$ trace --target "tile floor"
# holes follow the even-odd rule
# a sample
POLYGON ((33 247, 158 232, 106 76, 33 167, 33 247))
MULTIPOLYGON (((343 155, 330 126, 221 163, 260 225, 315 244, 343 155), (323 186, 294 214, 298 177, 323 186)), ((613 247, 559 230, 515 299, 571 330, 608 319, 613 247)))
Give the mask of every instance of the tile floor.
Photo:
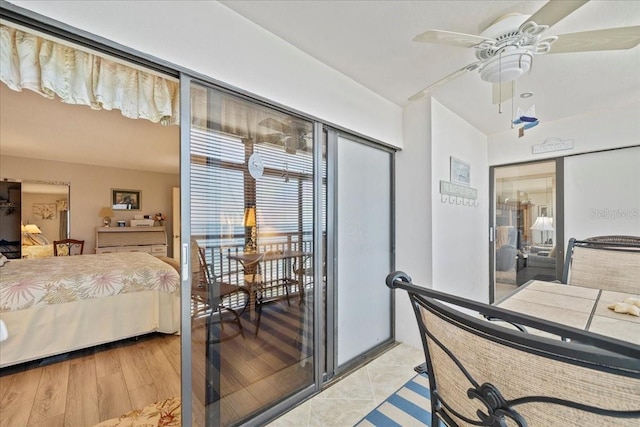
POLYGON ((345 427, 354 425, 416 374, 413 368, 424 362, 424 355, 422 350, 405 344, 399 344, 328 388, 272 422, 267 427, 345 427))

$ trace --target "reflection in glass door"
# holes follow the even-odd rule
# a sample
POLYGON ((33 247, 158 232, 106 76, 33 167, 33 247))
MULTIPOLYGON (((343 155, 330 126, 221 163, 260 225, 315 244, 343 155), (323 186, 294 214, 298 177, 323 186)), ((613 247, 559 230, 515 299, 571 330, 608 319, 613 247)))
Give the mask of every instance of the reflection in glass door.
POLYGON ((552 160, 540 162, 492 168, 495 206, 494 225, 494 250, 492 302, 530 280, 555 280, 559 255, 555 245, 557 232, 556 177, 556 161, 552 160))
POLYGON ((313 337, 313 297, 314 291, 313 272, 313 123, 214 89, 191 84, 190 169, 190 199, 191 320, 192 425, 225 426, 244 423, 313 384, 315 368, 313 337))

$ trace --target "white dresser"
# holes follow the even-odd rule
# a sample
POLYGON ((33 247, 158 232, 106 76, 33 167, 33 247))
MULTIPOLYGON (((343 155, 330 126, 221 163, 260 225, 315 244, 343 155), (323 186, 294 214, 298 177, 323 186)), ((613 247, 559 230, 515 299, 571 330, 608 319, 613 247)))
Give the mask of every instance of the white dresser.
POLYGON ((167 256, 167 237, 165 227, 96 227, 96 254, 123 252, 147 252, 156 257, 167 256))

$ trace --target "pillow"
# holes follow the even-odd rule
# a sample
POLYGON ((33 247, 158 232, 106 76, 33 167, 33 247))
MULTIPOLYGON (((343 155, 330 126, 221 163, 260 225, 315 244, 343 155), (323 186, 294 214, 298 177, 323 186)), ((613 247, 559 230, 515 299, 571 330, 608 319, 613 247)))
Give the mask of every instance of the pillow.
POLYGON ((9 262, 7 258, 2 254, 0 254, 0 267, 4 266, 5 264, 9 262))
POLYGON ((44 235, 40 234, 35 234, 23 232, 22 235, 22 245, 27 246, 45 246, 51 243, 44 235))
POLYGON ((38 245, 37 241, 31 236, 35 236, 29 233, 23 232, 22 235, 22 245, 25 246, 29 246, 38 245))
POLYGON ((554 246, 548 255, 550 257, 555 258, 556 256, 556 246, 554 246))
POLYGON ((44 246, 51 244, 47 237, 41 234, 37 234, 39 235, 35 235, 35 239, 40 243, 37 244, 44 246))

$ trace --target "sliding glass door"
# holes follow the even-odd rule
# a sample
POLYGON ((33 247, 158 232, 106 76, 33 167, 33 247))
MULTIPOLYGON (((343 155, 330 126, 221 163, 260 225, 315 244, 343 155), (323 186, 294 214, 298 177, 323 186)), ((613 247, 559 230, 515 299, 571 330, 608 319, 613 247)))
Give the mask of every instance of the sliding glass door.
POLYGON ((557 237, 559 233, 557 221, 560 207, 556 204, 557 183, 556 160, 497 167, 491 169, 493 180, 494 213, 493 234, 494 239, 492 272, 493 276, 491 294, 493 302, 512 290, 532 279, 549 281, 557 279, 558 262, 561 262, 562 246, 558 252, 556 248, 557 237))
POLYGON ((323 384, 392 342, 392 295, 383 280, 393 267, 392 198, 393 150, 325 128, 320 124, 182 76, 181 91, 189 94, 189 103, 183 103, 181 138, 181 253, 183 287, 182 340, 183 369, 182 392, 184 421, 193 426, 230 426, 248 423, 261 425, 322 388, 323 384))
POLYGON ((335 213, 336 245, 336 276, 335 291, 336 299, 335 324, 340 326, 335 328, 335 360, 337 370, 359 361, 367 353, 392 340, 392 315, 391 292, 384 284, 385 277, 392 270, 392 152, 348 136, 338 135, 337 140, 335 213))
POLYGON ((205 426, 236 425, 257 417, 265 417, 279 405, 314 384, 315 369, 313 321, 314 287, 314 155, 313 123, 221 91, 192 82, 189 87, 191 101, 188 137, 188 193, 183 200, 183 206, 188 205, 189 237, 183 240, 183 253, 190 253, 189 321, 190 325, 192 424, 205 426))

